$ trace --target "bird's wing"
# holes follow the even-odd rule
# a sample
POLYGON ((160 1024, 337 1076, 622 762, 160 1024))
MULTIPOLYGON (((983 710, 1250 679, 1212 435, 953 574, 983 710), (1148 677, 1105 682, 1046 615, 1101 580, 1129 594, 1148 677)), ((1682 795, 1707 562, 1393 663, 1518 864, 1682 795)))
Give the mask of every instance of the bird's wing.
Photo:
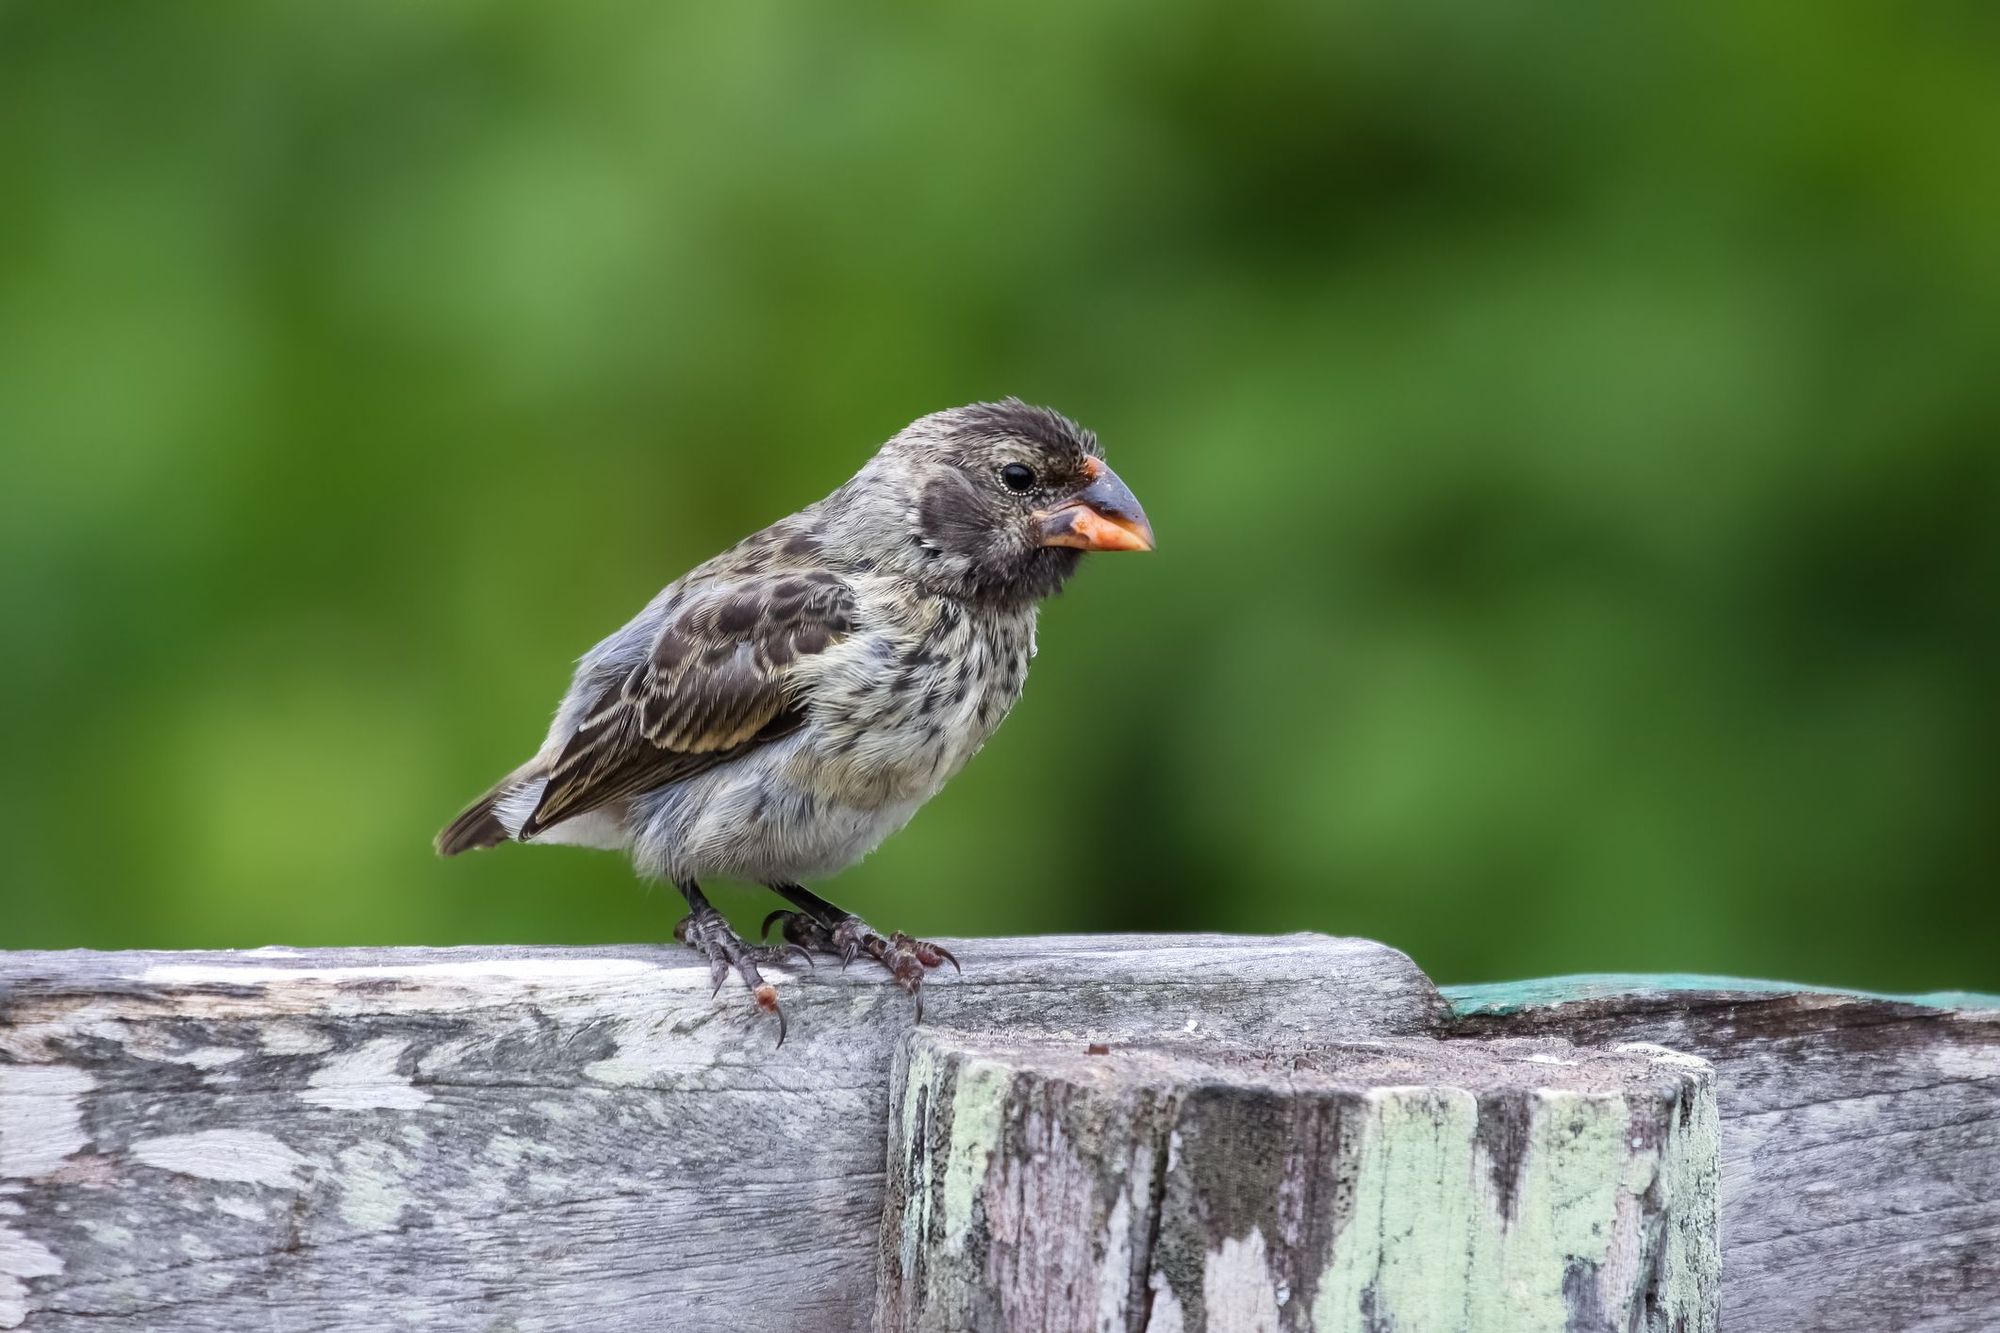
POLYGON ((720 580, 690 597, 663 624, 647 657, 598 697, 554 760, 538 805, 520 830, 521 839, 610 802, 684 779, 791 732, 803 723, 803 664, 853 632, 856 617, 853 591, 837 574, 815 569, 720 580))

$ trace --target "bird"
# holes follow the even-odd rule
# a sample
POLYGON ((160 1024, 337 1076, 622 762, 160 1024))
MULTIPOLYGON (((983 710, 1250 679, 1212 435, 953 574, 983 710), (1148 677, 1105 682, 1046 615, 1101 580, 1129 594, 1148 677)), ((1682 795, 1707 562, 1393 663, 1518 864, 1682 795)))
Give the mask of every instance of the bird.
POLYGON ((576 845, 625 851, 640 878, 673 884, 688 906, 673 935, 708 961, 717 995, 732 971, 785 1035, 784 1012, 761 967, 830 954, 846 965, 865 954, 922 1007, 922 982, 936 967, 959 962, 947 949, 900 932, 885 933, 805 887, 848 868, 901 828, 980 750, 1020 697, 1035 650, 1038 607, 1066 585, 1086 552, 1153 550, 1153 530, 1137 498, 1105 461, 1098 437, 1059 412, 1011 397, 923 415, 886 441, 848 482, 684 574, 580 659, 540 749, 439 832, 435 850, 446 857, 507 842, 576 845), (749 944, 711 903, 701 885, 717 877, 767 886, 788 904, 764 918, 762 939, 779 923, 782 945, 749 944))

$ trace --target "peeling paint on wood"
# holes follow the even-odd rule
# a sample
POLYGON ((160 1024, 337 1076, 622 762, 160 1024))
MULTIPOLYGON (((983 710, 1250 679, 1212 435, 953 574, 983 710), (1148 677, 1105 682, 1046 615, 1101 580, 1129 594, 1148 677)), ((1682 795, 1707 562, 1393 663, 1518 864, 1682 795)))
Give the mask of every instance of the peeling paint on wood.
POLYGON ((0 1328, 18 1328, 25 1320, 28 1309, 28 1279, 61 1276, 63 1264, 47 1247, 13 1229, 5 1219, 19 1217, 24 1211, 17 1202, 0 1196, 0 1328))
POLYGON ((1456 1012, 1465 1017, 1502 1015, 1554 1005, 1596 1000, 1616 1002, 1649 996, 1658 999, 1684 993, 1693 998, 1724 995, 1818 995, 1853 1000, 1883 1001, 1906 1006, 1940 1010, 2000 1010, 2000 995, 1963 991, 1942 991, 1903 995, 1856 991, 1844 991, 1780 981, 1698 974, 1584 974, 1519 981, 1454 986, 1446 989, 1456 1012))
POLYGON ((415 1086, 409 1074, 399 1072, 398 1063, 412 1047, 412 1041, 391 1037, 373 1040, 355 1049, 330 1055, 307 1079, 308 1091, 301 1094, 301 1100, 312 1105, 338 1110, 393 1109, 420 1109, 432 1099, 429 1093, 415 1086))
POLYGON ((1555 1041, 1500 1041, 1472 1047, 1421 1040, 1332 1045, 1275 1058, 1207 1045, 1124 1046, 1096 1056, 1080 1045, 977 1034, 920 1032, 910 1037, 898 1069, 876 1326, 884 1330, 1096 1330, 1100 1333, 1423 1330, 1427 1333, 1698 1333, 1718 1326, 1718 1146, 1712 1075, 1701 1061, 1652 1046, 1593 1052, 1555 1041))
POLYGON ((0 1178, 35 1178, 59 1170, 66 1158, 80 1150, 87 1142, 82 1126, 80 1098, 93 1087, 93 1080, 82 1071, 64 1067, 28 1067, 0 1065, 0 1101, 9 1106, 9 1113, 0 1119, 0 1178))
POLYGON ((204 1180, 253 1184, 278 1189, 298 1188, 298 1170, 310 1162, 269 1133, 251 1130, 212 1130, 186 1134, 137 1139, 128 1146, 132 1160, 138 1164, 204 1180))
POLYGON ((1586 1044, 1643 1039, 1703 1057, 1715 1065, 1720 1103, 1725 1227, 1724 1307, 1730 1333, 1883 1333, 1989 1333, 2000 1324, 2000 1012, 1991 998, 1955 993, 1897 999, 1714 978, 1589 977, 1447 990, 1460 1011, 1454 1032, 1479 1042, 1506 1036, 1555 1036, 1586 1044))
MULTIPOLYGON (((712 1000, 707 967, 674 946, 593 950, 260 950, 237 954, 0 954, 0 1326, 49 1333, 131 1330, 579 1330, 862 1330, 870 1322, 882 1193, 891 1052, 912 1021, 910 1000, 859 965, 780 980, 792 1035, 774 1051, 774 1026, 731 990, 712 1000)), ((1358 940, 1208 937, 1071 937, 952 942, 967 971, 927 992, 927 1020, 1122 1042, 1195 1026, 1221 1040, 1287 1048, 1321 1037, 1433 1032, 1446 1013, 1434 988, 1402 954, 1358 940)))

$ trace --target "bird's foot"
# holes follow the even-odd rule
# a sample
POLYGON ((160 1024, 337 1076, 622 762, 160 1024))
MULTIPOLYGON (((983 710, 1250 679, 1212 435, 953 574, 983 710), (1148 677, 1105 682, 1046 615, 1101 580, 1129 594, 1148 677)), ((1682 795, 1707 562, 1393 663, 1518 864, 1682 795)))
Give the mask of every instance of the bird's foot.
POLYGON ((805 913, 779 909, 766 916, 762 931, 767 937, 773 922, 782 922, 782 936, 789 945, 838 957, 844 967, 863 954, 881 964, 899 987, 916 999, 918 1022, 923 1012, 922 984, 930 971, 948 962, 956 972, 962 971, 954 954, 941 946, 898 932, 885 936, 856 915, 846 914, 830 927, 805 913))
POLYGON ((810 953, 793 942, 779 947, 752 946, 743 940, 718 910, 704 903, 674 925, 674 938, 707 958, 716 994, 733 970, 739 976, 759 1009, 776 1017, 779 1023, 778 1046, 782 1046, 788 1027, 774 987, 762 977, 759 964, 783 963, 795 956, 811 965, 810 953))

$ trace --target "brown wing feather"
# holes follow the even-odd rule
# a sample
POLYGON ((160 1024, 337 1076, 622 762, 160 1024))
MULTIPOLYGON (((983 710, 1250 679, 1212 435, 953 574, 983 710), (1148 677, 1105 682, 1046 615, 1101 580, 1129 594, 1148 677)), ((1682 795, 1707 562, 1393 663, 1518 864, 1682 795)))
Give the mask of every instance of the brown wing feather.
POLYGON ((797 667, 801 659, 818 654, 853 631, 855 606, 851 589, 834 574, 817 571, 772 574, 732 580, 706 592, 663 626, 648 658, 598 701, 555 760, 537 808, 521 828, 521 839, 605 804, 683 780, 796 730, 804 722, 797 667))

